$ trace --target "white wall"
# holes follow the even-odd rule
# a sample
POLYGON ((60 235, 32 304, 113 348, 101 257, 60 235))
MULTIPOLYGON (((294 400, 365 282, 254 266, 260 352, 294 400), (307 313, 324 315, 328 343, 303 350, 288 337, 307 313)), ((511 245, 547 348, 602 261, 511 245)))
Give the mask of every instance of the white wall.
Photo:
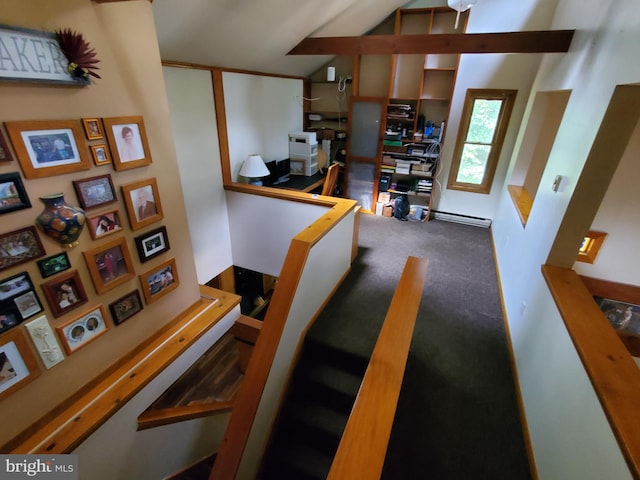
MULTIPOLYGON (((442 154, 435 198, 434 210, 491 219, 495 217, 497 207, 502 191, 510 156, 534 78, 542 56, 541 54, 515 54, 511 55, 491 54, 465 54, 461 56, 442 154), (516 89, 518 91, 508 130, 490 193, 486 195, 446 189, 447 182, 459 125, 467 89, 472 88, 516 89)), ((557 0, 520 0, 516 2, 512 0, 480 1, 470 10, 466 33, 505 32, 523 30, 545 30, 549 28, 557 0)))
POLYGON ((640 285, 640 256, 637 252, 640 226, 638 220, 640 209, 640 189, 637 184, 640 179, 640 163, 637 159, 640 155, 640 124, 639 124, 620 162, 603 200, 591 226, 591 230, 602 231, 608 234, 593 264, 578 262, 574 265, 574 270, 579 274, 611 281, 636 285, 640 285))
POLYGON ((231 176, 233 181, 238 181, 238 173, 243 162, 249 154, 259 153, 265 161, 285 159, 289 157, 288 132, 302 131, 303 83, 300 79, 281 78, 241 73, 223 72, 224 97, 227 122, 231 176))
POLYGON ((231 233, 233 240, 233 264, 242 267, 270 275, 279 276, 287 252, 293 237, 307 227, 326 212, 329 208, 321 206, 235 192, 227 192, 227 200, 231 233))
POLYGON ((211 73, 207 70, 202 70, 168 67, 162 67, 164 76, 177 155, 178 164, 187 212, 187 217, 199 284, 204 284, 232 265, 230 230, 222 179, 219 145, 211 73))
MULTIPOLYGON (((616 84, 635 83, 640 79, 640 65, 637 61, 637 47, 640 43, 640 4, 634 0, 602 1, 560 0, 552 29, 577 29, 570 52, 545 56, 532 92, 570 89, 572 93, 536 197, 526 228, 522 227, 510 198, 503 188, 493 226, 494 241, 521 389, 538 471, 541 479, 570 478, 593 479, 631 477, 606 419, 540 272, 554 239, 616 84), (564 176, 560 190, 556 194, 550 189, 555 175, 564 176)), ((617 278, 627 275, 633 265, 629 263, 616 272, 617 278)), ((639 238, 637 227, 632 238, 639 238)))

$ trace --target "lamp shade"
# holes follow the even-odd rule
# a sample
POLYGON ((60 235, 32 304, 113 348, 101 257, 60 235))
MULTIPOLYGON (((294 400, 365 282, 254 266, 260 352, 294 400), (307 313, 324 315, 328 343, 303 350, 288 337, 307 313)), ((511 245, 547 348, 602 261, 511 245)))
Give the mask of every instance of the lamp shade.
POLYGON ((270 173, 263 160, 260 155, 256 154, 250 154, 244 162, 240 170, 239 174, 247 178, 258 178, 268 176, 270 173))
POLYGON ((478 0, 448 0, 448 6, 453 9, 459 12, 465 11, 476 4, 478 0))

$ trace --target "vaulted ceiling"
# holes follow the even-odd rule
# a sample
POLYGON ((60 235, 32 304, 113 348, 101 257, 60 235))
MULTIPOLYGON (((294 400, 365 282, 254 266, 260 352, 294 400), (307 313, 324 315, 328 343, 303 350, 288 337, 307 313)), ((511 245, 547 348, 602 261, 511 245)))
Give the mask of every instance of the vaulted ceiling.
POLYGON ((301 76, 308 76, 329 61, 332 56, 286 56, 288 52, 307 36, 321 37, 362 35, 380 23, 406 2, 405 0, 155 0, 152 4, 162 60, 178 61, 213 66, 301 76))

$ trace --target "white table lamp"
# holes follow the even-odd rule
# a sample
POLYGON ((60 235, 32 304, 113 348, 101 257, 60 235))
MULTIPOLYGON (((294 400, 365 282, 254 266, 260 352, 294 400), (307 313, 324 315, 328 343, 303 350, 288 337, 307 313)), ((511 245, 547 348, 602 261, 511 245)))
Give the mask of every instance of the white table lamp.
POLYGON ((259 154, 252 154, 247 157, 243 164, 238 174, 248 179, 248 183, 254 185, 262 185, 261 177, 268 176, 270 173, 263 160, 259 154))

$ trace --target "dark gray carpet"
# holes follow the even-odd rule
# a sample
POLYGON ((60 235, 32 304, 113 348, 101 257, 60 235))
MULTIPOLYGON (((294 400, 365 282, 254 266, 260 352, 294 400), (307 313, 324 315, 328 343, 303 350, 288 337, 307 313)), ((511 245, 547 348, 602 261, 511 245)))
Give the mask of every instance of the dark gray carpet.
POLYGON ((427 223, 402 222, 397 219, 371 215, 361 215, 359 253, 350 273, 308 333, 310 339, 365 356, 370 355, 408 255, 427 258, 429 262, 426 281, 383 473, 383 479, 530 479, 531 475, 521 426, 501 308, 490 233, 489 229, 433 220, 427 223))

